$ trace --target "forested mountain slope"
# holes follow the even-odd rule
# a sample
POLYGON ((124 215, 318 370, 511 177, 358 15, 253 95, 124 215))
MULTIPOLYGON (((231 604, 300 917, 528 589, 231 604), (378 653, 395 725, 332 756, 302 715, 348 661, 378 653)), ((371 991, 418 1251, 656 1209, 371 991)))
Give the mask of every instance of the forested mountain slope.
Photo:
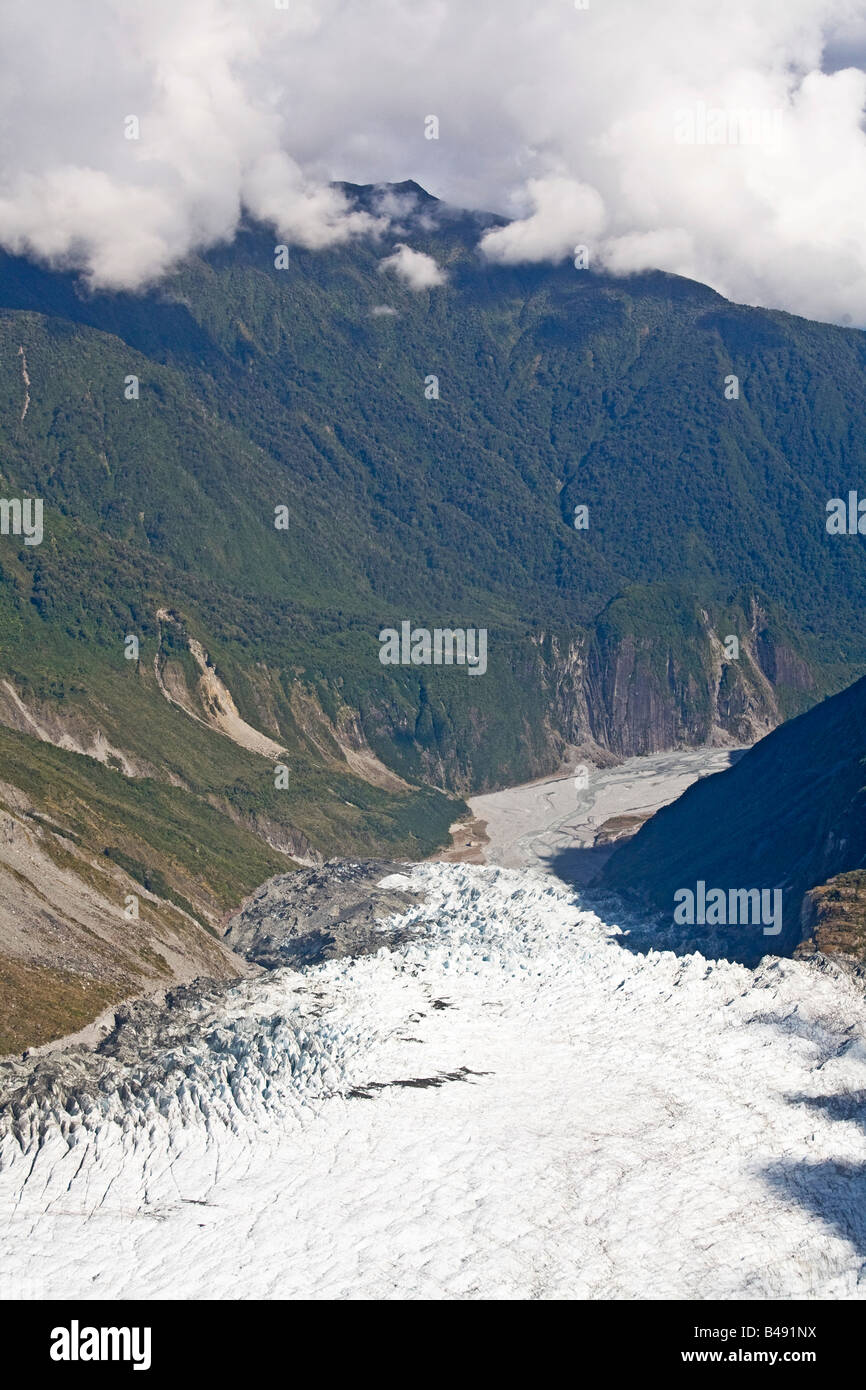
MULTIPOLYGON (((624 755, 701 742, 749 742, 866 669, 864 539, 826 533, 826 502, 866 484, 864 334, 731 304, 704 286, 661 273, 618 279, 571 266, 498 267, 478 253, 479 237, 496 219, 456 212, 409 183, 387 189, 346 188, 360 206, 400 208, 387 233, 314 254, 292 246, 284 269, 271 231, 247 225, 232 244, 191 259, 146 295, 91 295, 75 276, 0 257, 0 497, 44 501, 44 537, 0 534, 0 719, 20 747, 72 759, 80 804, 103 797, 110 776, 116 825, 88 822, 85 845, 181 897, 211 926, 268 872, 339 853, 422 857, 443 842, 466 794, 539 776, 599 746, 624 755), (486 629, 488 670, 380 663, 380 630, 412 626, 486 629), (155 797, 149 829, 128 804, 145 780, 207 821, 216 887, 199 884, 155 797), (384 263, 398 241, 435 259, 445 283, 417 291, 384 263), (730 376, 738 377, 738 399, 725 398, 730 376)), ((12 773, 3 780, 64 829, 63 777, 28 791, 12 773)))

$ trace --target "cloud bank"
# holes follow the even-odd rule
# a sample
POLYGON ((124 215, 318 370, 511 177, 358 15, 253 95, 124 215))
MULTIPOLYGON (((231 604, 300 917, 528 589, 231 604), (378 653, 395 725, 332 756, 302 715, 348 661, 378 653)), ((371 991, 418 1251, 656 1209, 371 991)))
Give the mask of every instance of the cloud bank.
POLYGON ((861 0, 663 0, 590 0, 589 9, 555 0, 368 0, 362 5, 341 0, 191 0, 90 0, 86 8, 45 0, 37 8, 14 0, 0 12, 0 244, 14 251, 81 268, 96 287, 138 287, 155 280, 187 252, 231 237, 244 210, 270 223, 280 239, 319 250, 384 228, 400 209, 359 213, 328 183, 415 180, 454 204, 503 212, 516 222, 485 237, 482 253, 499 263, 564 259, 585 243, 592 262, 622 274, 652 266, 694 277, 735 299, 866 326, 866 12, 861 0))

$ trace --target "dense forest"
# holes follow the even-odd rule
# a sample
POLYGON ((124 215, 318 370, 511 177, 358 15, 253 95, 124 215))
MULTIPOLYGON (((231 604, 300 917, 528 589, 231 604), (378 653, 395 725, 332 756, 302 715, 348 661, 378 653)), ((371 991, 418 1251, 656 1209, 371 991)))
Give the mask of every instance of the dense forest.
MULTIPOLYGON (((861 538, 826 534, 826 503, 864 481, 864 334, 728 303, 706 287, 661 273, 619 279, 566 265, 510 268, 488 265, 476 247, 487 218, 455 212, 408 183, 390 191, 404 202, 405 240, 437 260, 447 282, 419 293, 381 266, 394 241, 373 237, 318 254, 291 248, 287 268, 276 269, 274 235, 248 225, 233 244, 189 260, 148 295, 92 295, 77 278, 6 256, 0 265, 0 469, 4 495, 44 498, 44 541, 0 537, 0 670, 26 707, 98 729, 153 772, 252 819, 258 812, 293 828, 324 853, 389 845, 417 854, 442 841, 462 794, 552 771, 574 747, 595 743, 624 754, 723 736, 743 742, 866 671, 866 559, 861 538), (196 692, 188 639, 200 641, 244 719, 285 746, 291 779, 278 793, 267 761, 214 736, 161 697, 154 660, 196 692), (448 668, 381 666, 378 631, 404 621, 488 629, 489 669, 482 680, 448 668), (341 728, 411 785, 376 787, 339 762, 341 728), (138 636, 139 660, 126 659, 126 635, 138 636), (727 636, 738 637, 738 657, 719 654, 727 636)), ((361 205, 375 206, 380 190, 348 189, 361 205)))

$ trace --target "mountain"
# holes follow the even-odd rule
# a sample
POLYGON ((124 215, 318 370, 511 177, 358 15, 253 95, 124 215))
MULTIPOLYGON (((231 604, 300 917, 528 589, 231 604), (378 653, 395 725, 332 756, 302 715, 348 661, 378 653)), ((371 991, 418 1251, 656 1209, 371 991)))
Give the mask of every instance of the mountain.
POLYGON ((773 731, 723 772, 700 779, 672 804, 659 810, 631 839, 616 850, 603 869, 598 885, 662 915, 669 927, 664 943, 714 936, 713 952, 753 959, 765 952, 792 951, 802 940, 827 952, 840 952, 866 961, 866 709, 866 678, 773 731), (673 924, 676 894, 685 889, 695 890, 700 880, 709 888, 781 890, 782 930, 778 935, 765 935, 761 925, 726 924, 711 932, 694 923, 673 924))
POLYGON ((859 535, 827 535, 825 506, 864 478, 865 335, 728 302, 710 289, 670 274, 618 278, 565 266, 498 267, 479 255, 478 237, 498 220, 447 207, 410 182, 383 188, 343 186, 360 207, 392 210, 390 232, 317 253, 291 247, 286 268, 267 229, 246 224, 232 243, 191 258, 148 294, 91 294, 74 275, 0 257, 0 498, 42 500, 44 537, 0 533, 0 736, 7 764, 0 809, 30 857, 0 855, 5 881, 23 874, 29 916, 0 913, 0 982, 13 1015, 23 997, 20 970, 51 970, 75 992, 97 981, 99 1001, 200 968, 237 904, 266 877, 337 855, 421 859, 445 841, 467 794, 540 776, 599 750, 623 756, 695 743, 748 743, 866 670, 866 559, 859 535), (486 632, 486 673, 429 665, 382 665, 379 633, 403 624, 486 632), (46 856, 74 877, 81 951, 45 950, 45 918, 64 924, 61 907, 36 896, 46 856), (434 259, 447 278, 433 289, 414 290, 386 262, 398 242, 434 259), (88 946, 94 883, 109 920, 105 949, 88 946), (123 904, 132 895, 155 935, 127 940, 123 904))

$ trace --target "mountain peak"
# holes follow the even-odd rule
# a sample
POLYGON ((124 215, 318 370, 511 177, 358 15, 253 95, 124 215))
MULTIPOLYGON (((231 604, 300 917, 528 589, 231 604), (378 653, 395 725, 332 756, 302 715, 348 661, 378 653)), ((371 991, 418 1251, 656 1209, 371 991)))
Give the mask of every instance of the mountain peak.
POLYGON ((428 202, 439 202, 440 200, 426 190, 414 180, 409 179, 396 183, 390 183, 382 186, 389 191, 399 194, 413 194, 422 200, 428 202))
POLYGON ((339 189, 348 197, 365 207, 389 195, 406 197, 413 196, 420 202, 428 205, 439 203, 440 200, 428 192, 414 180, 408 179, 398 182, 384 182, 360 185, 344 181, 336 181, 333 186, 339 189))

